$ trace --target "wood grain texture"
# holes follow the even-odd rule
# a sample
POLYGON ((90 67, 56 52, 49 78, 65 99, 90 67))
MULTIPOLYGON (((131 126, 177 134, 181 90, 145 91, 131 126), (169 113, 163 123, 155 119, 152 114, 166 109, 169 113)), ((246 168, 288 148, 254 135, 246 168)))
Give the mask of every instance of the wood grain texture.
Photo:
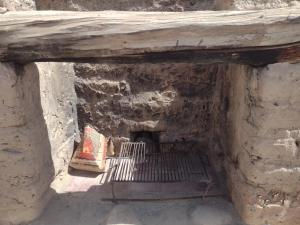
POLYGON ((9 12, 0 15, 0 61, 14 61, 22 63, 33 61, 81 61, 131 63, 141 62, 186 61, 202 61, 207 63, 229 61, 246 63, 256 65, 281 61, 292 61, 300 59, 300 8, 287 8, 283 9, 277 9, 250 11, 211 11, 177 12, 126 12, 118 11, 84 12, 39 11, 9 12))

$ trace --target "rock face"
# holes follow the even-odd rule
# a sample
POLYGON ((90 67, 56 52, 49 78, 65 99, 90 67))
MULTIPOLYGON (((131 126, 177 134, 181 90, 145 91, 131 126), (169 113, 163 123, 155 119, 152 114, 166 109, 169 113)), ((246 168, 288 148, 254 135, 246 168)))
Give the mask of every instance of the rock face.
POLYGON ((87 1, 83 0, 71 0, 73 1, 65 0, 36 0, 36 3, 38 10, 50 10, 48 9, 57 10, 68 10, 89 11, 112 10, 119 10, 146 11, 182 11, 201 10, 205 10, 214 9, 215 5, 218 0, 125 0, 110 1, 108 0, 91 0, 87 1))
POLYGON ((296 6, 300 5, 300 0, 125 0, 110 1, 108 0, 91 0, 87 1, 83 0, 0 0, 0 7, 4 7, 11 11, 18 10, 48 10, 93 11, 109 10, 150 11, 185 11, 208 10, 222 10, 231 9, 244 10, 259 9, 274 8, 296 6))
POLYGON ((231 148, 227 160, 227 172, 229 179, 231 194, 238 210, 247 223, 252 225, 265 224, 279 225, 280 224, 295 225, 299 224, 300 200, 299 142, 300 134, 299 130, 300 124, 300 91, 299 87, 300 81, 300 64, 283 63, 271 65, 261 69, 252 69, 240 66, 234 66, 227 70, 231 81, 230 108, 228 114, 229 144, 231 148))
POLYGON ((75 86, 78 98, 78 104, 79 122, 81 129, 85 123, 89 123, 97 127, 99 131, 107 136, 112 136, 115 142, 119 140, 129 139, 130 132, 143 131, 153 131, 160 132, 160 141, 165 142, 184 141, 193 143, 192 148, 201 149, 201 146, 207 146, 207 142, 210 128, 210 117, 212 105, 212 97, 216 89, 216 83, 217 77, 225 73, 225 66, 219 65, 211 65, 207 66, 188 64, 152 64, 134 65, 76 64, 75 69, 77 78, 75 86))
POLYGON ((2 7, 6 8, 10 11, 29 10, 34 10, 36 9, 35 0, 0 0, 0 7, 2 7))
POLYGON ((110 1, 108 0, 91 0, 87 1, 83 0, 36 0, 36 5, 38 10, 63 10, 94 11, 109 10, 142 11, 184 11, 207 10, 218 10, 235 9, 239 10, 260 9, 272 8, 287 7, 298 5, 300 5, 300 0, 125 0, 110 1))

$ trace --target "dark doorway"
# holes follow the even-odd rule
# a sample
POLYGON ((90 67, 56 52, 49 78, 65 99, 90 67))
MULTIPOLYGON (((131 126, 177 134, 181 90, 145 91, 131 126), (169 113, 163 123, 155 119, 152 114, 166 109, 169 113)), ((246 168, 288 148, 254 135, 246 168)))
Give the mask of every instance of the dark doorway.
POLYGON ((147 152, 159 152, 160 150, 160 132, 142 131, 136 131, 130 133, 130 141, 135 142, 142 142, 146 143, 147 148, 147 152))

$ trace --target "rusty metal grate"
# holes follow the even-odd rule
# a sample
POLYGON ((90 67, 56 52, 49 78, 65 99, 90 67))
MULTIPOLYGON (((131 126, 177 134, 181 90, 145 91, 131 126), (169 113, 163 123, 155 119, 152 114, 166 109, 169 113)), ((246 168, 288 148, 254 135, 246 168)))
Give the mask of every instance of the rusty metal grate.
POLYGON ((167 182, 182 182, 187 181, 208 182, 210 179, 207 170, 208 161, 206 157, 197 152, 182 151, 174 150, 170 144, 160 144, 158 149, 154 145, 150 145, 142 142, 126 142, 121 144, 121 149, 119 157, 114 161, 115 167, 111 180, 114 182, 158 182, 162 183, 167 182))

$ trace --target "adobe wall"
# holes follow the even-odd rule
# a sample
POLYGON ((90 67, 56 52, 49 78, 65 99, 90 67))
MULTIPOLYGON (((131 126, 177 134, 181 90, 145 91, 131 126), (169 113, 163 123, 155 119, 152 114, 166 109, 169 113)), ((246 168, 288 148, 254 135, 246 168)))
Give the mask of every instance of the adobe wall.
POLYGON ((34 64, 27 67, 24 71, 10 64, 0 63, 0 97, 1 101, 0 108, 1 115, 0 124, 0 203, 0 224, 7 224, 23 222, 34 218, 40 214, 50 197, 49 187, 54 173, 53 163, 51 159, 51 148, 46 125, 43 116, 40 95, 39 75, 34 64), (21 76, 16 74, 16 68, 18 72, 24 74, 21 76))
POLYGON ((300 64, 279 63, 255 70, 245 66, 231 66, 228 73, 231 83, 229 98, 228 126, 228 145, 231 149, 226 158, 226 166, 231 196, 237 209, 245 221, 251 225, 269 224, 274 225, 299 225, 300 217, 300 145, 300 64))
POLYGON ((72 72, 72 65, 67 65, 48 63, 29 64, 24 67, 11 64, 0 63, 0 168, 0 224, 15 224, 28 221, 37 217, 42 211, 51 197, 51 192, 50 185, 56 175, 63 170, 66 169, 73 150, 74 139, 77 131, 76 104, 76 97, 73 84, 74 76, 72 72))
POLYGON ((73 153, 74 144, 74 140, 80 140, 77 122, 77 107, 76 109, 77 98, 74 87, 75 75, 72 63, 51 63, 35 63, 40 77, 40 88, 41 92, 40 95, 44 118, 46 123, 51 149, 51 155, 55 171, 55 175, 57 175, 68 167, 69 162, 73 153))

